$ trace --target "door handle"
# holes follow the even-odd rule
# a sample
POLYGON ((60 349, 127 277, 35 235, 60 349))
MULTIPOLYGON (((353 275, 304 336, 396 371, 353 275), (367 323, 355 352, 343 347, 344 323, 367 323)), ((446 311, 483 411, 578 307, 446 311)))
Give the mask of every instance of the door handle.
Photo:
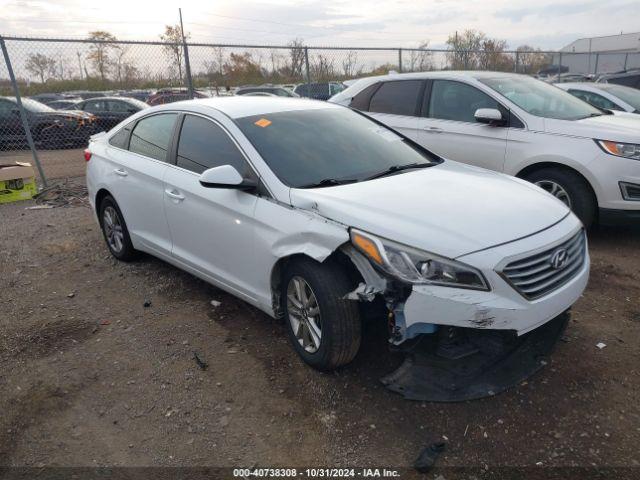
POLYGON ((129 174, 128 173, 126 170, 122 169, 114 169, 114 173, 120 176, 125 177, 129 174))
POLYGON ((437 127, 426 127, 422 129, 424 130, 428 133, 443 133, 443 131, 441 128, 437 127))
POLYGON ((166 195, 175 200, 181 201, 185 199, 185 197, 175 191, 167 189, 166 188, 165 193, 166 195))

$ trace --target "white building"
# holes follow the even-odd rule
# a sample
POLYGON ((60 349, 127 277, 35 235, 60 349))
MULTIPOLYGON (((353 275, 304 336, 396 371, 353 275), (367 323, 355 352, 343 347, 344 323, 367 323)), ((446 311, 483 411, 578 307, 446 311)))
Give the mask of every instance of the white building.
POLYGON ((578 39, 560 49, 560 53, 554 55, 554 64, 561 64, 569 68, 569 73, 598 74, 640 68, 640 32, 578 39))

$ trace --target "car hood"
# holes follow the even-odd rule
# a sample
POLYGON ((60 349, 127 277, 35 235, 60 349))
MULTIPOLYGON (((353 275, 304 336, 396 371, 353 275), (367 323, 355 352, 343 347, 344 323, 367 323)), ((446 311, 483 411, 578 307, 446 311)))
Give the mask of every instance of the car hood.
POLYGON ((551 226, 569 214, 569 209, 558 200, 539 188, 524 181, 486 170, 448 161, 440 165, 420 170, 414 170, 369 181, 339 186, 311 189, 291 189, 291 204, 296 207, 314 211, 327 218, 401 243, 452 258, 528 236, 551 226))
POLYGON ((599 139, 635 143, 640 143, 640 115, 622 115, 607 114, 599 116, 573 121, 550 119, 545 119, 545 130, 550 133, 554 133, 599 139))

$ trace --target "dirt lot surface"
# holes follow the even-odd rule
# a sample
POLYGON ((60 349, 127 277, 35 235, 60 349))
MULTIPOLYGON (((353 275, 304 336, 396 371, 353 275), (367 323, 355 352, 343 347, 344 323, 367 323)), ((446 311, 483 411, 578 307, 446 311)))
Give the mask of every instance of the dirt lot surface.
MULTIPOLYGON (((83 148, 78 149, 38 150, 38 156, 47 179, 57 179, 69 177, 76 177, 85 174, 86 165, 83 156, 83 148)), ((0 163, 11 162, 26 162, 32 164, 36 172, 36 176, 39 178, 31 151, 27 149, 20 150, 0 151, 0 163)))
POLYGON ((504 466, 638 466, 640 437, 640 232, 605 229, 591 233, 592 274, 588 289, 576 305, 565 337, 543 370, 528 381, 496 397, 459 404, 430 404, 407 401, 385 389, 377 379, 397 366, 401 359, 387 351, 383 327, 367 325, 363 348, 353 364, 333 374, 319 374, 304 365, 287 344, 284 325, 227 294, 152 257, 128 265, 111 259, 88 207, 25 210, 27 203, 0 206, 0 460, 0 465, 69 465, 360 466, 409 466, 423 447, 442 438, 449 444, 437 466, 469 466, 494 469, 504 466), (210 367, 202 371, 194 360, 194 350, 210 367), (213 308, 211 300, 222 302, 213 308))

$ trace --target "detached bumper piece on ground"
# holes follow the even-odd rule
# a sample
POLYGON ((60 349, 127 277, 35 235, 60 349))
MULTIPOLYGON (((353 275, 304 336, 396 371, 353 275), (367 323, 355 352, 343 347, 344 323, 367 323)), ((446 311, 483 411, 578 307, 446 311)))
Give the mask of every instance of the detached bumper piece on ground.
POLYGON ((563 333, 570 317, 571 312, 567 311, 533 331, 518 337, 513 332, 489 330, 457 329, 453 337, 448 333, 438 333, 431 335, 423 335, 411 346, 405 349, 407 356, 403 364, 395 371, 380 379, 386 387, 410 400, 441 402, 455 402, 471 400, 495 395, 521 382, 535 373, 546 364, 545 359, 553 350, 555 345, 563 333))

